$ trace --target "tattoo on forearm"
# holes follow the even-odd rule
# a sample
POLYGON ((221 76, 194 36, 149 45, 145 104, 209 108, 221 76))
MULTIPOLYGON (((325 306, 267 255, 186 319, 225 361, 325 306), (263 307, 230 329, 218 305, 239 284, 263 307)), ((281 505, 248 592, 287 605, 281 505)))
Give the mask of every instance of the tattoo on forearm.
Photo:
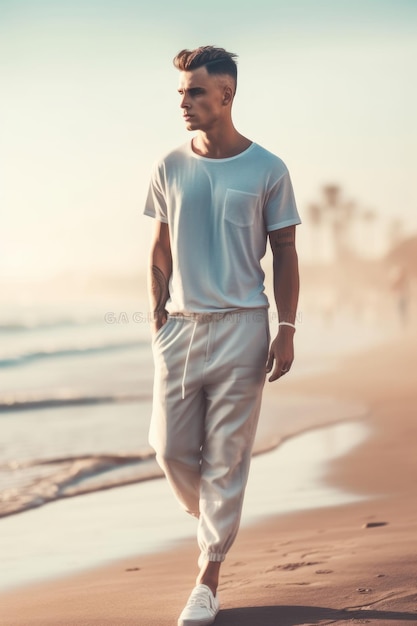
POLYGON ((152 293, 154 298, 155 306, 155 311, 161 312, 165 310, 165 305, 168 299, 169 295, 168 282, 165 276, 159 267, 153 265, 151 269, 151 281, 152 293))
POLYGON ((279 250, 283 248, 290 247, 294 247, 295 243, 293 237, 289 236, 290 237, 286 236, 288 237, 275 238, 272 243, 272 246, 274 250, 279 250))
POLYGON ((294 247, 295 245, 294 234, 291 232, 285 231, 287 232, 276 232, 271 240, 271 245, 274 250, 279 250, 283 248, 290 247, 294 247))
POLYGON ((294 242, 275 242, 274 249, 281 249, 287 247, 294 247, 294 242))

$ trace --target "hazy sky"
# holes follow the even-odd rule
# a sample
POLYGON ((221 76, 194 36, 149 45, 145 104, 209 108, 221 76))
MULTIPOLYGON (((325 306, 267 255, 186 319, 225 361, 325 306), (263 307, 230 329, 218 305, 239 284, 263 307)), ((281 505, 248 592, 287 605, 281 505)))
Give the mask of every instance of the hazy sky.
MULTIPOLYGON (((322 183, 336 182, 361 206, 380 212, 381 228, 397 217, 404 219, 406 230, 417 231, 417 199, 415 172, 417 89, 415 80, 417 7, 415 0, 324 0, 259 0, 248 6, 240 0, 158 2, 73 0, 0 0, 0 121, 1 193, 0 271, 7 280, 54 275, 63 271, 107 272, 124 270, 136 271, 145 265, 152 220, 141 216, 152 162, 160 155, 190 138, 181 121, 176 90, 178 76, 171 59, 180 48, 209 44, 219 45, 239 54, 239 85, 233 113, 239 131, 281 156, 290 169, 301 214, 309 202, 316 200, 322 183)), ((300 231, 300 256, 307 255, 307 238, 300 231)))

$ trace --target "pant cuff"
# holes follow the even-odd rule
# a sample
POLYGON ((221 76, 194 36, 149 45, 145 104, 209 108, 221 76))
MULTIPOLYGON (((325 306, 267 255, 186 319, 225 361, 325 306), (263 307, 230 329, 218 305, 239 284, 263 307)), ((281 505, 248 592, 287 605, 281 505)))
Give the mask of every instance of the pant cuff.
POLYGON ((207 553, 201 553, 201 559, 203 560, 207 560, 213 562, 222 562, 226 559, 226 554, 209 552, 207 553))
POLYGON ((210 561, 216 563, 221 563, 225 560, 226 556, 225 554, 218 554, 214 552, 200 552, 200 556, 198 558, 198 567, 201 569, 206 561, 210 561))

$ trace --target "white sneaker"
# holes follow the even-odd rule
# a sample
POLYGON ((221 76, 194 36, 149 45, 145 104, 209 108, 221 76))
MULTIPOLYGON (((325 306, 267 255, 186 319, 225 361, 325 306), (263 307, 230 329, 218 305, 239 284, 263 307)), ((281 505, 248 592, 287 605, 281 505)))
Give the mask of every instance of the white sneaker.
POLYGON ((188 599, 187 603, 178 620, 178 626, 209 626, 214 623, 216 617, 220 607, 218 596, 214 596, 211 590, 207 585, 199 584, 193 590, 188 599))

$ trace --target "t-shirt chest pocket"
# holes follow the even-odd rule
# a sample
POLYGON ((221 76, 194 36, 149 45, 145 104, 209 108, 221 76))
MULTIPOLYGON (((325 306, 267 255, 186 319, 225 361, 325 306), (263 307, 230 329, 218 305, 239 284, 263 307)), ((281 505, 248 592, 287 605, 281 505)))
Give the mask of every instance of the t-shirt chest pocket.
POLYGON ((225 198, 224 215, 225 220, 232 223, 237 226, 244 227, 250 227, 254 222, 259 195, 232 189, 227 189, 225 198))

